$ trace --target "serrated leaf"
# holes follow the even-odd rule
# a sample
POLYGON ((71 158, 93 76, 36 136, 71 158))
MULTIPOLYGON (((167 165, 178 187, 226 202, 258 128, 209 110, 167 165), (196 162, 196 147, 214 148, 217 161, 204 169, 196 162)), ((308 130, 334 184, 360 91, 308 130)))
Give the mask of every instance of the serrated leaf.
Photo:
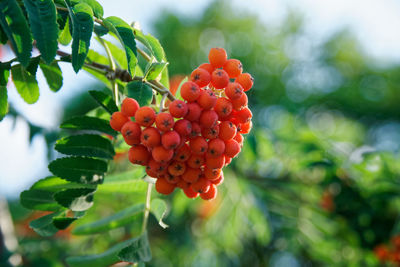
POLYGON ((53 224, 57 229, 62 230, 63 230, 70 226, 77 218, 67 217, 58 217, 53 219, 53 224))
POLYGON ((150 86, 142 82, 138 81, 134 81, 130 82, 126 85, 128 98, 129 97, 133 98, 137 100, 140 106, 146 106, 150 104, 153 96, 153 94, 152 90, 150 86))
POLYGON ((79 189, 67 189, 57 193, 54 195, 54 199, 61 205, 64 207, 71 209, 73 211, 84 211, 90 208, 93 204, 94 195, 95 189, 81 188, 79 189))
POLYGON ((32 57, 29 62, 28 66, 24 69, 33 76, 36 76, 37 71, 41 56, 36 56, 38 57, 32 57))
POLYGON ((71 42, 72 38, 70 31, 70 18, 68 17, 66 21, 65 25, 63 29, 60 33, 58 39, 58 40, 62 45, 66 46, 71 42))
POLYGON ((150 64, 146 71, 145 75, 145 79, 150 81, 151 80, 155 80, 160 76, 161 72, 165 69, 168 64, 169 63, 164 63, 154 62, 150 64))
POLYGON ((72 36, 73 40, 72 45, 72 63, 74 70, 76 73, 81 69, 84 64, 86 57, 88 53, 90 44, 90 40, 92 35, 94 25, 93 18, 93 12, 92 8, 88 5, 84 3, 79 3, 72 8, 68 4, 68 8, 70 11, 71 20, 73 29, 72 36))
POLYGON ((73 182, 81 183, 86 184, 98 184, 103 182, 104 174, 107 170, 107 164, 105 161, 97 159, 82 157, 65 157, 67 158, 62 158, 52 161, 49 165, 49 169, 54 175, 66 180, 73 182))
POLYGON ((49 65, 45 64, 40 64, 40 67, 44 75, 48 85, 50 89, 54 92, 56 92, 61 89, 63 83, 63 79, 62 72, 57 62, 55 61, 49 65))
POLYGON ((162 228, 166 228, 169 226, 163 222, 163 219, 167 212, 167 205, 164 200, 158 199, 153 199, 151 202, 151 212, 156 218, 159 224, 162 228))
POLYGON ((103 137, 99 135, 86 134, 82 135, 78 135, 70 136, 59 139, 56 143, 55 148, 58 152, 69 155, 85 156, 92 157, 99 157, 108 159, 112 159, 115 154, 114 148, 109 139, 103 137))
POLYGON ((153 48, 151 44, 149 42, 146 37, 141 30, 134 28, 133 27, 133 32, 136 39, 140 42, 148 49, 152 56, 154 56, 153 48))
POLYGON ((116 192, 123 193, 127 193, 144 194, 147 187, 147 183, 141 179, 146 175, 145 168, 137 166, 134 170, 122 173, 107 175, 104 180, 104 183, 98 186, 98 193, 111 193, 116 192))
POLYGON ((100 91, 92 90, 88 92, 95 100, 95 101, 103 107, 107 112, 111 114, 118 111, 118 108, 115 103, 111 95, 109 95, 100 91))
POLYGON ((125 22, 121 19, 117 17, 112 17, 105 18, 103 21, 106 27, 113 33, 118 37, 123 46, 125 50, 126 55, 128 64, 128 71, 133 78, 135 75, 135 70, 137 62, 137 52, 135 38, 131 27, 125 22))
POLYGON ((29 20, 33 36, 36 41, 36 45, 39 50, 44 61, 49 64, 54 60, 58 46, 58 28, 56 12, 56 8, 52 0, 42 0, 38 1, 32 0, 23 0, 25 5, 29 20))
POLYGON ((32 209, 46 211, 56 211, 62 208, 54 199, 53 196, 54 192, 52 192, 44 190, 35 189, 32 189, 24 191, 20 194, 20 201, 23 206, 29 209, 32 209))
POLYGON ((158 62, 166 61, 166 58, 164 50, 161 45, 159 41, 154 37, 150 34, 147 34, 145 37, 148 42, 152 48, 154 55, 158 62))
POLYGON ((0 24, 2 28, 6 34, 12 45, 19 61, 23 66, 27 66, 31 55, 32 45, 32 38, 30 29, 23 13, 16 0, 2 0, 0 3, 0 24))
POLYGON ((2 121, 2 120, 8 112, 8 102, 7 87, 2 85, 0 85, 0 121, 2 121))
POLYGON ((98 18, 102 18, 104 14, 103 7, 95 0, 80 0, 81 3, 85 3, 91 7, 93 11, 95 17, 98 18))
POLYGON ((58 232, 58 231, 57 227, 53 224, 53 218, 60 215, 61 213, 62 212, 58 212, 56 213, 52 213, 41 217, 37 219, 30 222, 29 225, 35 232, 42 236, 46 237, 51 236, 58 232))
POLYGON ((82 225, 77 227, 73 230, 73 234, 80 235, 84 235, 98 233, 111 230, 112 229, 118 228, 127 224, 128 224, 137 219, 136 215, 144 211, 144 204, 137 204, 122 210, 110 216, 106 217, 94 222, 82 225))
POLYGON ((118 258, 122 261, 134 263, 139 262, 146 262, 151 260, 151 252, 148 240, 147 232, 145 232, 139 237, 133 241, 127 246, 121 250, 118 254, 118 258))
POLYGON ((84 188, 95 189, 97 185, 87 184, 80 184, 67 181, 58 177, 53 176, 49 176, 39 180, 32 185, 30 189, 31 190, 36 189, 34 190, 39 190, 52 192, 56 192, 65 189, 84 188))
POLYGON ((12 75, 12 79, 17 90, 20 95, 26 103, 31 104, 35 103, 38 100, 39 96, 39 88, 36 79, 36 77, 32 75, 23 68, 22 65, 19 64, 12 67, 11 70, 12 75))
POLYGON ((118 133, 117 132, 113 130, 110 126, 108 121, 94 117, 82 116, 78 116, 80 117, 75 117, 65 121, 60 125, 60 128, 66 129, 83 130, 94 130, 114 136, 118 133))
POLYGON ((0 86, 7 86, 8 82, 9 75, 11 67, 11 64, 9 62, 5 63, 1 63, 0 61, 0 86))
POLYGON ((169 74, 168 69, 168 65, 162 72, 160 82, 162 84, 168 89, 170 88, 169 74))

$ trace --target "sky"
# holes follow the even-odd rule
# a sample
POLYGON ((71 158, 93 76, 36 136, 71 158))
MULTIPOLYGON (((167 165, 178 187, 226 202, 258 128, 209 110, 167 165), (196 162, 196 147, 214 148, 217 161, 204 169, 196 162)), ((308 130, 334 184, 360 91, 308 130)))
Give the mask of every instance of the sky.
MULTIPOLYGON (((323 40, 335 32, 345 27, 350 29, 362 44, 365 53, 371 57, 380 61, 384 64, 400 63, 400 35, 398 31, 400 27, 400 1, 394 0, 262 0, 233 0, 232 4, 240 10, 247 10, 255 14, 266 24, 276 26, 280 24, 289 10, 296 10, 303 14, 305 22, 307 36, 316 40, 323 40)), ((35 137, 32 143, 28 142, 28 129, 26 123, 22 120, 13 121, 7 116, 0 124, 0 195, 15 198, 23 190, 28 188, 33 182, 50 174, 47 168, 45 141, 40 137, 35 137)), ((49 90, 42 75, 39 70, 38 78, 41 95, 38 102, 32 105, 24 103, 10 82, 8 89, 10 102, 29 120, 34 123, 50 129, 56 129, 58 120, 62 109, 62 103, 73 95, 84 84, 89 84, 95 80, 82 71, 76 76, 69 64, 61 65, 65 77, 63 87, 58 93, 54 93, 49 90)), ((166 9, 192 16, 199 14, 211 1, 207 0, 188 1, 176 0, 165 1, 159 0, 136 1, 128 0, 115 0, 111 1, 99 0, 105 11, 105 16, 119 16, 129 23, 137 20, 145 32, 151 32, 151 22, 162 12, 166 9)))

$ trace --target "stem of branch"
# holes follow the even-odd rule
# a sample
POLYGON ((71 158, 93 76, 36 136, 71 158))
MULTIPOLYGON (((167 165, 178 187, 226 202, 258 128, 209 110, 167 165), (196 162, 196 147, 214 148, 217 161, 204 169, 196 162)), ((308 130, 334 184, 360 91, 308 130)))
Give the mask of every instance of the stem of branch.
POLYGON ((150 205, 151 197, 152 183, 148 182, 146 196, 146 200, 144 214, 142 225, 142 234, 146 231, 148 219, 150 211, 151 206, 150 205))

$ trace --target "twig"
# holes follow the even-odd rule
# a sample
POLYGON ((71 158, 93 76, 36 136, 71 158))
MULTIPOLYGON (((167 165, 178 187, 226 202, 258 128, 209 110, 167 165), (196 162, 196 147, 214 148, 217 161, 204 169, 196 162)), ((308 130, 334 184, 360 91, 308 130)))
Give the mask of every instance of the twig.
POLYGON ((143 234, 146 231, 149 214, 151 206, 150 205, 151 197, 152 183, 148 182, 146 196, 146 200, 144 214, 142 225, 142 229, 141 233, 143 234))

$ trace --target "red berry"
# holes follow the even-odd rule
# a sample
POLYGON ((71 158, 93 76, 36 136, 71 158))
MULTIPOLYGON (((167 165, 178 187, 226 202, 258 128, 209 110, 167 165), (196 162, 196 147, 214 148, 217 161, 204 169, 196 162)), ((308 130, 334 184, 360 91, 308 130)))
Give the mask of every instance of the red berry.
POLYGON ((241 123, 246 123, 250 121, 252 117, 252 113, 248 107, 242 109, 236 114, 237 120, 241 123))
POLYGON ((237 130, 235 125, 230 121, 222 121, 220 125, 219 138, 220 138, 225 141, 233 138, 236 134, 237 130))
POLYGON ((182 176, 182 179, 189 183, 193 183, 196 182, 199 178, 201 174, 201 170, 199 169, 195 169, 188 167, 187 167, 185 172, 182 176))
POLYGON ((183 144, 183 146, 178 149, 174 158, 175 160, 180 162, 184 162, 188 160, 191 154, 191 152, 190 148, 187 144, 183 144))
POLYGON ((198 99, 196 100, 199 105, 204 109, 207 110, 211 109, 215 106, 217 99, 217 98, 215 94, 212 90, 202 90, 198 99))
POLYGON ((121 129, 125 123, 129 121, 129 118, 123 114, 124 113, 118 111, 113 113, 110 120, 110 124, 111 128, 115 130, 116 131, 121 131, 121 129))
POLYGON ((125 98, 122 103, 121 107, 121 111, 124 115, 128 117, 132 117, 135 116, 136 111, 140 108, 139 104, 135 99, 131 98, 125 98))
POLYGON ((190 140, 189 145, 192 151, 192 153, 199 155, 200 155, 204 154, 207 150, 208 148, 208 144, 204 137, 198 136, 190 140))
POLYGON ((207 193, 210 188, 210 184, 211 184, 209 180, 205 178, 201 178, 197 180, 199 181, 193 182, 191 186, 192 190, 201 194, 202 193, 207 193))
POLYGON ((148 150, 145 146, 141 145, 134 145, 136 146, 132 146, 129 150, 128 156, 130 163, 146 166, 150 158, 150 154, 148 150))
POLYGON ((193 169, 199 168, 204 164, 205 160, 203 155, 191 155, 189 159, 187 161, 187 165, 191 168, 195 168, 193 169))
POLYGON ((188 111, 185 117, 184 118, 192 122, 194 121, 198 121, 199 118, 201 114, 201 107, 196 103, 187 103, 188 111))
POLYGON ((199 193, 192 190, 190 186, 189 186, 185 189, 183 189, 183 191, 188 198, 195 198, 199 196, 199 193))
POLYGON ((208 71, 211 76, 212 73, 215 69, 216 68, 212 66, 212 65, 208 63, 204 63, 202 64, 201 64, 198 68, 204 69, 208 71))
POLYGON ((207 154, 206 157, 206 164, 207 168, 214 169, 220 169, 224 167, 225 163, 225 157, 226 156, 222 155, 215 157, 209 155, 211 154, 207 154))
POLYGON ((208 58, 210 63, 213 67, 218 68, 223 67, 227 60, 227 54, 224 48, 211 48, 209 53, 208 58))
POLYGON ((220 126, 218 125, 214 125, 213 127, 209 128, 202 128, 201 133, 204 138, 209 139, 213 139, 218 137, 219 133, 220 126))
POLYGON ((130 121, 127 121, 123 126, 121 130, 121 132, 126 143, 129 145, 139 144, 140 143, 141 129, 140 125, 138 123, 130 121))
POLYGON ((176 131, 180 136, 184 137, 190 134, 192 130, 192 123, 189 121, 185 119, 177 120, 174 126, 174 131, 176 131))
POLYGON ((239 83, 243 88, 245 92, 251 89, 253 85, 254 80, 250 74, 248 73, 241 73, 235 80, 235 82, 239 83))
POLYGON ((241 74, 243 70, 243 67, 240 61, 236 59, 230 59, 228 60, 227 60, 223 67, 223 68, 228 74, 230 79, 231 78, 235 78, 241 74))
POLYGON ((199 117, 200 126, 203 127, 209 128, 213 127, 216 123, 218 119, 218 114, 213 110, 206 110, 202 112, 200 118, 199 117))
POLYGON ((166 149, 162 146, 158 146, 152 149, 152 157, 153 157, 155 161, 162 163, 166 163, 172 159, 173 155, 173 150, 169 149, 166 149))
POLYGON ((211 184, 208 191, 204 193, 201 193, 200 196, 203 200, 212 200, 216 198, 217 194, 217 190, 216 185, 212 184, 211 184))
POLYGON ((171 194, 174 190, 175 189, 175 185, 172 184, 167 182, 166 180, 162 178, 158 178, 155 185, 155 188, 157 192, 163 194, 167 195, 171 194))
POLYGON ((171 129, 174 125, 174 120, 171 114, 166 112, 162 112, 157 115, 155 120, 156 126, 160 131, 167 131, 171 129))
POLYGON ((174 161, 169 165, 168 170, 169 173, 174 176, 179 176, 185 173, 186 169, 186 167, 185 163, 176 161, 174 161))
POLYGON ((242 86, 238 83, 234 82, 233 83, 229 83, 225 90, 225 93, 227 97, 231 100, 239 99, 242 95, 243 94, 244 94, 242 86))
POLYGON ((251 120, 245 123, 239 124, 238 129, 238 131, 242 134, 248 134, 252 128, 252 122, 251 120))
POLYGON ((248 102, 248 98, 246 94, 247 93, 243 93, 241 97, 238 99, 232 100, 232 107, 236 110, 240 110, 244 108, 246 105, 247 107, 248 102))
POLYGON ((211 180, 215 180, 219 178, 222 172, 222 170, 220 169, 214 169, 206 167, 204 170, 204 174, 207 179, 211 180))
POLYGON ((206 70, 202 68, 197 68, 199 69, 195 69, 191 74, 191 81, 195 82, 199 87, 203 87, 209 84, 211 80, 211 74, 206 70))
POLYGON ((197 136, 201 133, 201 129, 200 125, 196 122, 192 122, 192 130, 189 137, 192 138, 196 137, 197 136))
POLYGON ((231 158, 235 157, 240 151, 241 150, 240 145, 236 140, 232 139, 225 141, 225 155, 231 158))
POLYGON ((211 84, 217 89, 221 89, 227 86, 229 82, 229 77, 227 73, 223 70, 219 69, 217 69, 212 73, 211 80, 211 84))
POLYGON ((230 100, 224 97, 221 97, 220 99, 219 97, 214 108, 215 111, 218 115, 220 119, 222 119, 226 118, 231 114, 232 110, 232 104, 230 100))
POLYGON ((244 139, 242 135, 239 133, 237 133, 233 139, 237 141, 240 145, 243 143, 243 139, 244 139))
POLYGON ((224 176, 222 171, 219 177, 220 178, 218 178, 214 180, 210 180, 212 184, 215 184, 213 185, 217 186, 223 183, 224 179, 224 176))
POLYGON ((186 81, 188 82, 183 83, 180 93, 183 99, 184 99, 189 102, 193 102, 194 101, 198 98, 200 94, 200 90, 199 86, 195 83, 191 81, 186 81))
POLYGON ((188 110, 187 104, 184 101, 180 100, 174 100, 169 106, 169 111, 172 116, 176 118, 181 118, 185 116, 187 114, 188 110))
POLYGON ((152 148, 160 145, 161 140, 161 136, 159 131, 155 128, 153 127, 148 127, 142 131, 141 136, 141 143, 147 147, 150 148, 152 148))
POLYGON ((154 110, 151 107, 145 106, 140 108, 136 111, 135 118, 136 122, 140 124, 142 126, 146 127, 150 126, 154 123, 156 114, 154 110))
POLYGON ((171 131, 164 133, 161 138, 161 142, 165 149, 175 149, 180 143, 181 139, 179 134, 175 131, 171 131))
POLYGON ((151 158, 148 163, 147 166, 150 170, 158 175, 163 175, 167 173, 167 169, 166 165, 160 163, 156 161, 152 158, 151 158))
POLYGON ((190 184, 185 181, 182 179, 180 179, 176 185, 178 187, 182 189, 183 190, 188 189, 186 188, 190 187, 190 184))
POLYGON ((217 157, 223 154, 225 150, 225 145, 224 141, 218 138, 217 138, 209 141, 208 145, 208 149, 207 154, 211 156, 212 157, 217 157))

